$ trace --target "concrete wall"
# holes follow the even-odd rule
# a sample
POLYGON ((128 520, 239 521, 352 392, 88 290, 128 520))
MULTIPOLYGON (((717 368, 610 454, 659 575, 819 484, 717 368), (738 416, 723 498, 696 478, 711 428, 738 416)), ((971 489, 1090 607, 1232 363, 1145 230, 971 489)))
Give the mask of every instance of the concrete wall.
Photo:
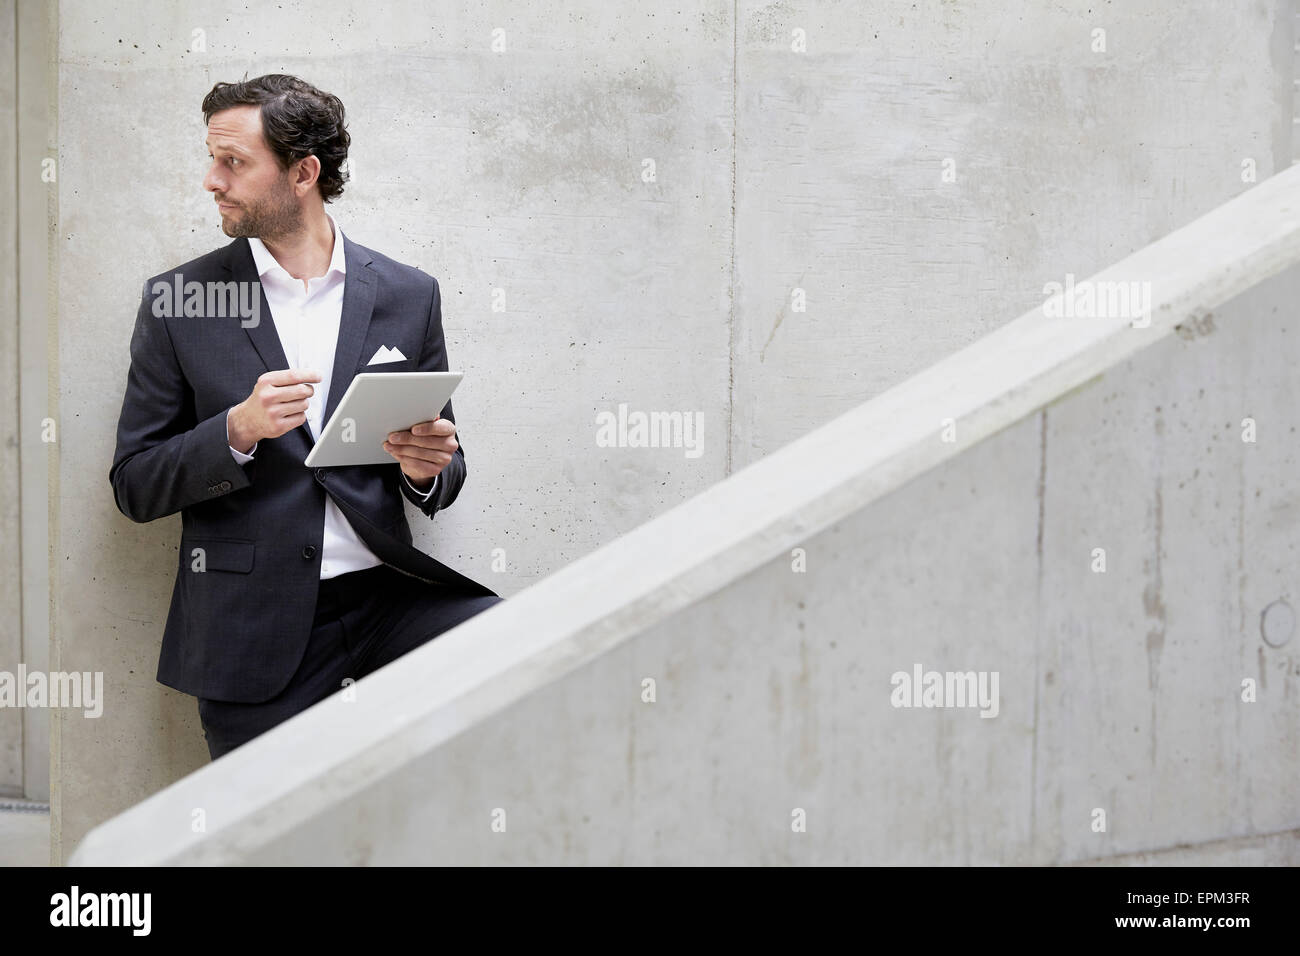
MULTIPOLYGON (((49 671, 50 647, 50 479, 51 443, 47 442, 46 419, 53 419, 50 370, 58 365, 52 356, 48 331, 57 303, 51 286, 50 251, 57 237, 53 224, 58 180, 50 181, 48 161, 55 156, 51 73, 54 65, 55 38, 49 26, 54 10, 45 0, 21 0, 18 4, 19 150, 19 394, 21 430, 21 568, 23 658, 30 670, 49 671)), ((24 790, 27 797, 41 802, 50 800, 50 712, 38 709, 24 712, 24 790)))
MULTIPOLYGON (((17 70, 0 68, 0 358, 4 371, 0 375, 0 406, 9 411, 0 427, 0 494, 6 502, 18 503, 20 491, 19 421, 17 416, 19 379, 18 294, 18 208, 16 187, 18 170, 17 103, 17 70)), ((0 607, 9 610, 0 621, 0 669, 14 674, 23 655, 20 606, 21 550, 19 507, 9 506, 0 515, 0 607)), ((23 710, 0 707, 0 796, 22 795, 23 762, 22 740, 23 710)), ((0 45, 5 63, 16 62, 17 17, 15 0, 0 0, 0 45)))
POLYGON ((877 3, 742 3, 738 31, 737 180, 731 460, 741 466, 912 375, 1041 301, 1044 283, 1093 274, 1245 190, 1243 162, 1264 178, 1291 165, 1292 27, 1290 3, 924 2, 889 0, 877 3), (806 30, 808 53, 789 52, 794 28, 806 30), (795 289, 804 290, 806 313, 791 309, 795 289))
POLYGON ((55 714, 56 855, 93 825, 207 761, 193 702, 152 681, 180 523, 176 517, 137 527, 115 512, 106 479, 119 396, 140 279, 225 241, 199 185, 205 160, 199 100, 213 81, 273 71, 297 72, 342 96, 350 111, 358 178, 336 210, 349 235, 440 278, 452 365, 468 373, 456 406, 472 475, 455 507, 419 540, 429 552, 510 595, 987 332, 1041 298, 1043 282, 1089 273, 1244 190, 1243 159, 1263 178, 1290 161, 1290 5, 1153 4, 1138 12, 982 2, 913 11, 911 1, 859 4, 710 3, 683 12, 592 3, 535 6, 387 4, 381 18, 366 4, 266 7, 253 22, 237 5, 66 1, 60 4, 59 373, 63 446, 59 464, 55 644, 66 669, 105 670, 109 706, 98 722, 55 714), (697 412, 704 417, 704 454, 596 447, 595 414, 625 401, 632 409, 697 412), (790 51, 793 29, 805 30, 808 52, 790 51), (795 287, 807 293, 807 312, 791 307, 795 287), (1092 50, 1096 27, 1106 29, 1106 52, 1092 50), (504 29, 505 51, 493 52, 493 29, 504 29))
MULTIPOLYGON (((50 312, 48 257, 54 184, 45 181, 44 158, 50 155, 49 76, 52 66, 48 26, 51 10, 42 0, 0 2, 0 47, 6 67, 0 74, 0 302, 0 358, 5 370, 0 379, 0 406, 6 409, 0 440, 0 491, 8 505, 0 520, 0 671, 16 675, 21 662, 30 671, 48 670, 49 630, 48 443, 44 441, 42 422, 47 417, 50 358, 46 333, 50 312)), ((49 798, 49 712, 41 708, 0 708, 0 795, 43 801, 49 798)))

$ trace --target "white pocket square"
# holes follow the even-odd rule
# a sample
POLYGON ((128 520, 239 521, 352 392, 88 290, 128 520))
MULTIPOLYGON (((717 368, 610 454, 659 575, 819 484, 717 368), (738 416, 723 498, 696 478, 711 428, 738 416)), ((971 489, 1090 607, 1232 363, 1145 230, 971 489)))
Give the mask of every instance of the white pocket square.
POLYGON ((381 346, 372 358, 366 365, 382 364, 397 361, 405 360, 406 356, 396 347, 381 346))

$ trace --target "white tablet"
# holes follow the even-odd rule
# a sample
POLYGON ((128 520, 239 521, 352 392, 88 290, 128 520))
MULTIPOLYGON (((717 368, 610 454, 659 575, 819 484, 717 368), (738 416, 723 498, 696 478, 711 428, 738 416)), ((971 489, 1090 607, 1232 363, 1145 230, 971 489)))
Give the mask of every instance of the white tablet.
POLYGON ((396 463, 396 459, 381 447, 390 433, 410 429, 413 425, 438 418, 464 373, 449 372, 377 372, 356 374, 304 463, 307 467, 325 467, 396 463))

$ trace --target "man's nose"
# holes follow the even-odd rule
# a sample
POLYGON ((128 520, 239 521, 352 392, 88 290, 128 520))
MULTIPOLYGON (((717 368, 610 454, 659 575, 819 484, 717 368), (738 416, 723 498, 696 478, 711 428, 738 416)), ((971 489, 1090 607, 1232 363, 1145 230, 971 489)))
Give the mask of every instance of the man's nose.
POLYGON ((208 169, 203 181, 203 188, 208 191, 213 192, 225 190, 225 183, 216 173, 217 168, 215 164, 208 169))

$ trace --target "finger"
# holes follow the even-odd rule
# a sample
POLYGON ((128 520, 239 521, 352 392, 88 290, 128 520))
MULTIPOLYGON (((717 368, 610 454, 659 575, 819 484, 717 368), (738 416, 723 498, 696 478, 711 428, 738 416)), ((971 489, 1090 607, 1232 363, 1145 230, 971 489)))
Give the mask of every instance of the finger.
POLYGON ((305 399, 287 401, 277 401, 269 403, 267 410, 269 415, 283 415, 306 411, 309 406, 309 401, 305 399))
POLYGON ((263 374, 259 380, 268 384, 279 386, 286 386, 321 381, 321 374, 318 370, 307 368, 309 369, 292 369, 274 370, 263 374))
POLYGON ((301 425, 306 423, 307 417, 304 412, 278 419, 278 426, 287 429, 301 425))
POLYGON ((287 406, 291 407, 296 406, 307 407, 312 393, 297 391, 302 388, 310 388, 310 386, 297 386, 292 390, 284 390, 276 392, 271 400, 271 404, 283 407, 287 406))
POLYGON ((425 436, 449 436, 456 433, 456 424, 448 420, 439 418, 434 420, 418 423, 408 430, 413 434, 425 436))
POLYGON ((451 460, 451 454, 444 451, 424 448, 420 446, 408 444, 400 445, 385 442, 383 447, 396 457, 414 462, 431 462, 445 467, 451 460))
POLYGON ((429 437, 413 436, 408 432, 391 433, 387 440, 394 445, 398 445, 436 450, 451 454, 455 452, 460 445, 453 436, 435 436, 429 437))
POLYGON ((437 476, 446 466, 440 463, 415 459, 399 453, 395 449, 386 449, 398 462, 403 472, 413 477, 418 476, 422 480, 430 479, 437 476))
POLYGON ((410 429, 392 432, 387 436, 388 440, 397 443, 413 443, 428 446, 455 442, 454 432, 441 431, 434 433, 415 431, 421 426, 417 425, 410 429))
POLYGON ((446 451, 424 448, 420 446, 408 444, 398 445, 386 442, 382 446, 396 456, 408 459, 412 461, 431 462, 443 465, 449 463, 452 455, 446 451))

